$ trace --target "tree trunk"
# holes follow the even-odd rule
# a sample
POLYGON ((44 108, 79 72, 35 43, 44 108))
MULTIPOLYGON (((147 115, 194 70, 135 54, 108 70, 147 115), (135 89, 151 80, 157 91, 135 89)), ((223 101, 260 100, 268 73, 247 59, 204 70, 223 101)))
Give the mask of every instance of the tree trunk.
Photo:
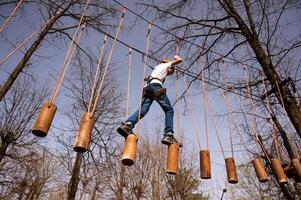
POLYGON ((10 75, 3 85, 0 89, 0 101, 2 100, 17 78, 18 76, 21 72, 26 66, 27 63, 33 54, 45 37, 56 21, 58 19, 62 16, 62 13, 61 13, 59 14, 58 14, 51 20, 49 22, 45 27, 36 40, 31 46, 25 54, 21 60, 10 75))
POLYGON ((290 159, 292 159, 296 157, 294 150, 291 145, 288 138, 286 133, 279 122, 276 116, 272 115, 272 119, 274 123, 279 131, 284 143, 284 145, 286 148, 289 155, 290 159))
POLYGON ((296 99, 295 98, 287 87, 280 87, 281 80, 279 76, 274 67, 270 58, 266 53, 259 41, 256 33, 252 33, 247 26, 243 20, 236 11, 233 6, 232 1, 228 0, 223 1, 229 9, 228 13, 235 19, 240 29, 250 45, 254 52, 259 63, 260 63, 263 70, 267 78, 271 84, 274 89, 275 87, 275 94, 280 104, 283 98, 284 107, 290 119, 298 134, 301 139, 301 112, 298 108, 296 99), (278 91, 278 85, 280 90, 280 94, 278 91))
POLYGON ((83 156, 83 153, 77 153, 72 172, 72 175, 70 180, 68 186, 67 200, 74 200, 75 198, 78 186, 80 173, 80 168, 83 156))
POLYGON ((10 143, 4 139, 3 139, 2 143, 0 147, 0 165, 2 163, 2 159, 4 158, 6 151, 10 143))

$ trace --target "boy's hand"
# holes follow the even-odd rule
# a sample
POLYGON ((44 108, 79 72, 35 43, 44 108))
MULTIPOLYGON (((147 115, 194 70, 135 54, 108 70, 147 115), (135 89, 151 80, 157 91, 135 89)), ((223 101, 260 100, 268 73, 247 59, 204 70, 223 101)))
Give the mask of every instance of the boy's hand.
POLYGON ((172 63, 172 65, 176 65, 182 62, 182 58, 177 55, 175 55, 174 58, 175 59, 172 63))
POLYGON ((174 58, 176 60, 182 62, 182 58, 177 55, 175 55, 174 58))

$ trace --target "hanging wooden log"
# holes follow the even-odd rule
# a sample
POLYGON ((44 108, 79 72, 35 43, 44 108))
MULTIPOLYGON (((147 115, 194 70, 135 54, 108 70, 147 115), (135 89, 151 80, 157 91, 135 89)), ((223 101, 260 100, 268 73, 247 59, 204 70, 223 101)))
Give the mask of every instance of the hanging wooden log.
POLYGON ((32 133, 37 136, 40 137, 45 137, 47 134, 49 130, 54 117, 57 109, 56 105, 50 102, 46 102, 43 106, 40 111, 37 119, 32 129, 32 133))
POLYGON ((210 158, 210 154, 209 150, 201 150, 200 153, 200 166, 201 178, 204 179, 210 179, 211 177, 211 167, 210 158))
POLYGON ((92 133, 95 121, 95 116, 90 113, 86 112, 85 111, 81 120, 79 130, 76 137, 75 144, 73 149, 77 152, 78 152, 82 153, 87 151, 91 138, 92 133))
POLYGON ((173 143, 175 144, 170 144, 168 147, 167 164, 166 173, 176 175, 178 174, 178 169, 179 153, 179 144, 173 143))
POLYGON ((137 149, 137 143, 138 139, 136 135, 134 134, 130 134, 126 137, 125 142, 125 144, 123 152, 122 160, 122 164, 123 164, 127 166, 132 166, 134 163, 135 158, 137 149))
POLYGON ((225 159, 227 174, 228 182, 232 184, 234 184, 238 183, 238 181, 236 169, 235 162, 234 158, 230 157, 231 158, 227 158, 225 159))
POLYGON ((263 183, 268 181, 268 177, 265 169, 264 168, 263 164, 259 158, 257 158, 252 161, 252 162, 255 169, 255 171, 259 180, 259 182, 263 183))
POLYGON ((271 166, 272 168, 278 183, 280 184, 284 184, 288 182, 286 174, 284 172, 283 168, 282 168, 280 160, 276 158, 272 158, 271 161, 271 166))

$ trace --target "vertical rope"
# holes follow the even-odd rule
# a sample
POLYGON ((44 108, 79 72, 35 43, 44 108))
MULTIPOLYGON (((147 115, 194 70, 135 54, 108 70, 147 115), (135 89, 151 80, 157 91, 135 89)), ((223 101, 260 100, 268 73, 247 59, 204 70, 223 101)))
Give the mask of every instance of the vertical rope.
POLYGON ((14 53, 24 45, 35 35, 47 25, 56 15, 53 16, 40 27, 35 31, 27 38, 21 43, 10 52, 5 58, 0 61, 0 65, 4 64, 14 53))
MULTIPOLYGON (((62 81, 67 70, 69 64, 72 58, 74 52, 75 46, 78 43, 81 36, 83 30, 79 28, 82 26, 82 23, 88 6, 89 4, 89 0, 86 0, 86 3, 83 11, 79 22, 75 32, 70 43, 64 62, 61 67, 60 73, 53 91, 50 102, 55 102, 59 89, 62 83, 62 81), (78 31, 81 30, 81 31, 78 35, 78 31), (77 39, 74 38, 78 37, 77 38, 77 39), (74 41, 77 40, 77 42, 74 41)), ((82 28, 85 26, 83 24, 83 27, 82 28)))
POLYGON ((233 122, 238 134, 240 137, 241 143, 244 147, 247 152, 248 158, 249 156, 250 161, 252 161, 252 158, 248 149, 243 139, 242 135, 239 130, 236 124, 236 123, 233 122))
POLYGON ((57 80, 52 94, 50 102, 55 102, 56 96, 57 98, 58 92, 59 90, 66 72, 74 54, 76 47, 77 46, 82 35, 83 31, 85 25, 83 25, 78 34, 74 40, 72 38, 70 49, 69 48, 63 64, 57 80))
POLYGON ((99 99, 101 95, 102 90, 108 67, 109 64, 111 59, 116 42, 117 39, 121 28, 121 26, 123 22, 125 14, 127 9, 125 8, 123 8, 123 12, 118 26, 116 31, 115 35, 110 51, 105 67, 101 81, 98 89, 96 98, 94 103, 92 113, 90 114, 94 115, 99 99))
MULTIPOLYGON (((232 115, 232 111, 231 106, 229 102, 227 90, 226 92, 225 95, 221 89, 221 93, 224 99, 227 109, 229 113, 227 116, 228 123, 229 129, 229 135, 230 143, 232 158, 234 158, 234 152, 232 136, 232 127, 231 124, 232 126, 231 118, 233 122, 232 115)), ((224 63, 224 81, 226 85, 227 82, 227 75, 226 66, 224 63)))
MULTIPOLYGON (((177 134, 178 142, 180 143, 181 138, 179 137, 181 137, 180 128, 180 113, 179 102, 177 102, 176 107, 176 124, 177 134)), ((179 97, 179 73, 177 70, 176 77, 176 99, 180 98, 179 97)), ((178 55, 179 51, 179 40, 180 39, 176 38, 176 55, 178 55)))
POLYGON ((23 0, 20 0, 17 5, 14 9, 10 15, 6 20, 2 26, 0 30, 0 33, 3 31, 13 16, 21 4, 23 0))
POLYGON ((130 94, 130 87, 131 73, 132 57, 132 50, 133 49, 129 48, 129 52, 128 56, 129 54, 128 69, 128 79, 127 94, 126 109, 126 119, 128 118, 129 110, 130 94))
POLYGON ((205 128, 206 144, 206 149, 209 150, 209 143, 208 128, 207 109, 206 103, 205 100, 207 94, 206 91, 205 81, 204 72, 204 66, 200 64, 201 66, 202 74, 201 72, 202 82, 202 87, 203 92, 202 94, 203 102, 204 116, 205 124, 205 128))
MULTIPOLYGON (((252 115, 252 123, 251 127, 254 137, 255 135, 256 143, 263 152, 270 163, 271 163, 268 153, 265 150, 265 148, 262 148, 261 145, 263 145, 259 138, 257 129, 256 128, 256 123, 254 115, 252 115)), ((247 88, 248 93, 247 96, 250 102, 251 106, 252 113, 255 109, 255 105, 252 99, 252 95, 249 84, 249 78, 246 67, 247 66, 243 65, 244 74, 246 82, 247 88)), ((241 107, 242 112, 244 113, 243 109, 241 107)))
POLYGON ((275 146, 276 151, 277 155, 277 158, 280 159, 279 144, 277 139, 276 136, 272 130, 269 131, 271 131, 271 135, 272 135, 275 146))
MULTIPOLYGON (((261 150, 261 147, 259 143, 259 141, 258 134, 256 130, 255 131, 252 123, 251 128, 252 133, 255 137, 256 144, 259 150, 260 148, 261 150)), ((242 104, 241 100, 239 96, 237 96, 237 99, 239 103, 240 108, 242 113, 246 116, 246 114, 242 105, 242 104)), ((270 157, 266 154, 265 153, 265 152, 262 148, 262 151, 266 156, 268 158, 270 157)), ((240 134, 237 128, 236 128, 239 134, 240 134)))
POLYGON ((95 72, 93 84, 91 92, 90 99, 88 107, 88 113, 90 113, 93 100, 93 99, 95 92, 96 85, 99 78, 100 72, 100 65, 102 61, 105 47, 106 41, 108 36, 106 33, 103 40, 103 43, 101 49, 100 55, 98 61, 97 67, 96 68, 96 72, 95 72))
MULTIPOLYGON (((223 146, 222 145, 221 139, 220 138, 220 134, 218 130, 216 122, 214 116, 211 117, 211 118, 215 131, 216 135, 218 139, 219 145, 220 146, 223 158, 226 159, 226 158, 223 146)), ((208 108, 209 113, 211 109, 211 105, 209 103, 208 98, 205 92, 205 98, 206 104, 208 108)))
POLYGON ((187 92, 186 94, 187 98, 188 102, 187 100, 188 111, 190 115, 192 120, 192 124, 193 126, 194 132, 197 142, 199 149, 201 149, 201 145, 200 141, 199 136, 200 135, 196 125, 195 117, 194 113, 192 109, 192 101, 189 93, 187 79, 185 79, 184 84, 185 82, 185 87, 187 92))
POLYGON ((141 91, 139 108, 138 115, 138 121, 137 130, 136 134, 138 138, 139 134, 140 128, 141 126, 140 117, 142 105, 143 93, 144 82, 144 78, 146 71, 147 62, 148 56, 148 52, 150 39, 150 35, 152 24, 150 23, 148 23, 147 38, 146 48, 145 52, 144 63, 144 67, 142 76, 141 91))

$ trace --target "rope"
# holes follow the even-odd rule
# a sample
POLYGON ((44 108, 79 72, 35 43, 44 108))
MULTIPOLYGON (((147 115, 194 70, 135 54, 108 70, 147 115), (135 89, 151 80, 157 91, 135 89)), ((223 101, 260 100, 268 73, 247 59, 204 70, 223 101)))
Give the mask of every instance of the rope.
POLYGON ((241 143, 244 147, 247 152, 248 158, 249 156, 250 161, 252 161, 251 153, 249 151, 243 139, 242 135, 239 130, 236 124, 236 123, 233 122, 238 134, 240 137, 241 143))
POLYGON ((107 38, 107 35, 105 35, 104 38, 103 43, 102 45, 100 54, 98 62, 96 69, 95 76, 94 74, 94 79, 92 88, 90 98, 88 109, 88 113, 90 113, 93 100, 94 95, 95 93, 97 81, 99 79, 100 69, 100 65, 102 61, 103 57, 103 55, 104 51, 107 38))
POLYGON ((100 97, 101 95, 102 90, 107 71, 113 52, 115 46, 116 40, 119 34, 122 23, 124 19, 125 14, 127 9, 125 8, 123 8, 123 12, 117 29, 115 35, 110 51, 105 67, 101 82, 98 89, 97 94, 94 105, 93 106, 92 115, 94 114, 100 97))
POLYGON ((0 33, 3 31, 13 16, 21 4, 23 0, 20 0, 19 2, 10 15, 6 20, 2 26, 0 30, 0 33))
POLYGON ((80 28, 82 25, 83 19, 86 11, 89 4, 89 0, 86 0, 86 3, 83 11, 79 22, 75 32, 70 43, 66 56, 64 62, 61 67, 61 70, 52 94, 50 102, 55 102, 55 100, 58 94, 58 92, 65 74, 70 63, 75 50, 75 44, 78 44, 79 41, 83 31, 84 25, 83 26, 81 30, 80 28), (80 29, 81 31, 79 33, 77 37, 77 34, 80 29), (76 39, 76 43, 75 41, 76 39), (70 53, 71 51, 71 55, 70 53))
MULTIPOLYGON (((176 105, 176 124, 177 134, 178 142, 180 143, 181 138, 179 137, 181 136, 180 129, 180 110, 179 106, 180 106, 178 102, 176 105)), ((180 98, 179 97, 179 73, 177 70, 176 77, 176 99, 180 98)), ((176 55, 178 55, 179 51, 179 40, 180 39, 176 38, 176 55)))
MULTIPOLYGON (((227 116, 227 119, 229 128, 229 132, 230 144, 232 157, 234 157, 234 151, 232 137, 232 122, 230 121, 233 121, 232 114, 232 109, 230 104, 229 101, 227 92, 224 94, 222 90, 220 89, 222 96, 223 96, 226 107, 229 113, 227 116)), ((227 76, 226 69, 226 65, 224 65, 224 82, 227 83, 227 76)))
POLYGON ((271 135, 272 135, 275 146, 276 151, 277 155, 277 158, 280 159, 280 157, 279 146, 280 146, 276 137, 273 131, 271 129, 270 132, 271 130, 271 135))
MULTIPOLYGON (((188 90, 186 95, 187 95, 188 102, 187 100, 188 111, 191 117, 192 121, 192 123, 194 131, 195 136, 197 140, 197 142, 199 149, 201 149, 201 145, 199 137, 199 132, 196 125, 195 117, 194 113, 192 109, 192 101, 189 93, 188 90)), ((188 86, 186 78, 184 82, 185 84, 186 89, 188 86)))
POLYGON ((77 43, 78 44, 82 34, 83 33, 84 25, 83 25, 78 35, 75 35, 73 36, 77 38, 72 38, 72 40, 69 47, 70 47, 67 52, 64 62, 61 67, 61 69, 53 91, 50 102, 55 102, 55 100, 58 94, 58 92, 62 83, 62 81, 64 77, 70 63, 74 54, 76 47, 77 43))
POLYGON ((129 54, 128 69, 128 79, 127 94, 126 109, 126 119, 128 118, 129 110, 130 94, 130 87, 131 73, 132 57, 132 50, 133 49, 129 48, 129 54))
MULTIPOLYGON (((256 122, 253 114, 252 116, 252 124, 251 126, 254 137, 255 135, 256 143, 260 149, 262 149, 263 152, 270 163, 271 163, 269 156, 264 147, 263 149, 261 145, 263 145, 259 138, 257 129, 256 128, 256 122)), ((255 107, 254 103, 252 99, 250 90, 248 74, 245 65, 243 65, 244 73, 246 81, 248 94, 247 95, 251 105, 252 114, 255 109, 255 107)), ((241 108, 241 109, 244 114, 245 114, 244 110, 243 109, 241 105, 241 108)), ((240 105, 242 104, 240 102, 240 105)), ((240 99, 238 100, 240 101, 240 99)))
POLYGON ((53 16, 40 27, 35 31, 27 38, 21 43, 10 52, 5 58, 0 61, 0 65, 4 64, 13 54, 25 44, 35 35, 47 25, 57 14, 53 16))
MULTIPOLYGON (((211 117, 211 118, 215 131, 216 135, 218 139, 219 145, 220 146, 223 158, 226 159, 225 153, 224 151, 220 137, 220 134, 218 130, 216 122, 214 116, 211 117)), ((210 105, 209 103, 207 94, 205 92, 205 99, 209 112, 211 109, 210 105)))
POLYGON ((203 104, 204 113, 205 127, 205 131, 206 143, 206 147, 208 151, 209 149, 209 144, 208 127, 207 112, 207 108, 205 100, 207 94, 206 92, 206 88, 204 78, 204 67, 200 62, 202 73, 201 72, 202 80, 202 86, 203 94, 202 92, 203 104))
MULTIPOLYGON (((212 87, 220 88, 227 91, 230 86, 227 86, 222 83, 218 82, 215 80, 211 80, 211 79, 207 77, 205 81, 208 84, 214 86, 212 87)), ((128 44, 121 40, 117 39, 117 42, 129 48, 132 48, 132 50, 142 55, 143 56, 145 56, 144 52, 135 47, 128 44)), ((180 69, 182 68, 175 67, 175 70, 179 71, 185 75, 186 75, 195 79, 196 81, 196 79, 200 80, 195 73, 191 72, 186 72, 185 69, 180 69)), ((93 29, 104 34, 105 34, 109 35, 107 36, 113 39, 114 37, 101 29, 97 27, 93 24, 89 22, 86 22, 87 26, 88 26, 93 29)), ((58 8, 65 9, 60 5, 59 5, 55 2, 51 0, 47 0, 53 4, 50 5, 42 0, 40 0, 43 4, 51 7, 52 8, 57 9, 53 5, 57 6, 58 8)), ((69 11, 67 9, 65 12, 69 14, 72 18, 78 20, 78 17, 69 11)), ((230 92, 235 94, 238 95, 244 96, 243 94, 236 92, 233 90, 232 90, 228 92, 230 92)), ((154 61, 157 61, 158 59, 151 55, 148 57, 154 61)), ((258 98, 259 99, 261 98, 258 96, 253 95, 253 96, 258 98)), ((131 12, 134 12, 130 10, 131 9, 126 8, 131 12)), ((231 58, 227 57, 227 59, 231 60, 231 58)), ((189 43, 191 41, 185 40, 186 41, 189 43)), ((248 67, 252 67, 253 66, 247 65, 248 67)), ((197 46, 201 48, 199 45, 195 44, 197 46)), ((183 94, 179 97, 181 98, 183 94)), ((121 7, 125 7, 127 6, 123 6, 121 7)), ((206 50, 209 50, 207 49, 203 48, 206 50)), ((151 68, 153 67, 148 66, 151 68)), ((222 56, 221 53, 220 56, 222 56)), ((257 70, 261 71, 258 69, 257 69, 257 70)), ((158 25, 153 25, 156 26, 158 25)), ((245 63, 240 63, 243 64, 245 63)), ((177 99, 176 102, 178 101, 177 99)))
MULTIPOLYGON (((265 105, 266 104, 267 105, 268 112, 270 116, 270 118, 274 117, 272 115, 273 112, 272 111, 271 105, 269 101, 269 98, 267 94, 267 87, 262 74, 260 74, 261 80, 264 86, 265 93, 266 95, 266 103, 265 102, 265 101, 263 101, 265 105)), ((273 126, 271 130, 271 133, 274 139, 275 137, 276 139, 275 135, 275 130, 274 123, 272 124, 273 126)), ((280 158, 279 155, 280 155, 279 151, 279 147, 277 148, 276 149, 278 157, 279 158, 280 158)), ((291 126, 289 126, 290 130, 291 131, 292 131, 291 126)), ((277 82, 276 85, 278 86, 277 82)), ((278 91, 279 93, 281 92, 279 91, 278 91)), ((288 157, 290 156, 288 155, 287 155, 288 157)), ((288 117, 287 114, 286 116, 288 117)), ((277 139, 276 141, 278 142, 277 139)), ((285 152, 288 154, 286 151, 285 152)), ((282 100, 282 98, 280 99, 282 100)), ((284 101, 280 101, 282 102, 284 101)), ((275 144, 276 146, 276 143, 275 144)))
POLYGON ((150 38, 150 33, 152 25, 150 22, 148 25, 147 40, 145 52, 144 63, 144 67, 142 77, 141 91, 140 100, 140 105, 139 103, 140 107, 138 113, 138 117, 137 134, 136 132, 137 137, 139 136, 140 126, 141 126, 140 117, 142 105, 143 94, 144 78, 146 71, 147 61, 148 57, 148 53, 150 38))
MULTIPOLYGON (((261 149, 261 147, 259 143, 259 140, 257 131, 254 131, 254 129, 253 125, 251 126, 252 132, 255 137, 256 144, 259 149, 261 149)), ((240 108, 243 114, 246 116, 246 114, 242 105, 241 100, 239 96, 236 96, 239 103, 240 108)), ((241 134, 238 129, 239 128, 236 128, 238 133, 241 134)), ((264 154, 265 154, 264 150, 262 150, 264 154)), ((266 155, 267 157, 268 159, 268 155, 266 155)))

